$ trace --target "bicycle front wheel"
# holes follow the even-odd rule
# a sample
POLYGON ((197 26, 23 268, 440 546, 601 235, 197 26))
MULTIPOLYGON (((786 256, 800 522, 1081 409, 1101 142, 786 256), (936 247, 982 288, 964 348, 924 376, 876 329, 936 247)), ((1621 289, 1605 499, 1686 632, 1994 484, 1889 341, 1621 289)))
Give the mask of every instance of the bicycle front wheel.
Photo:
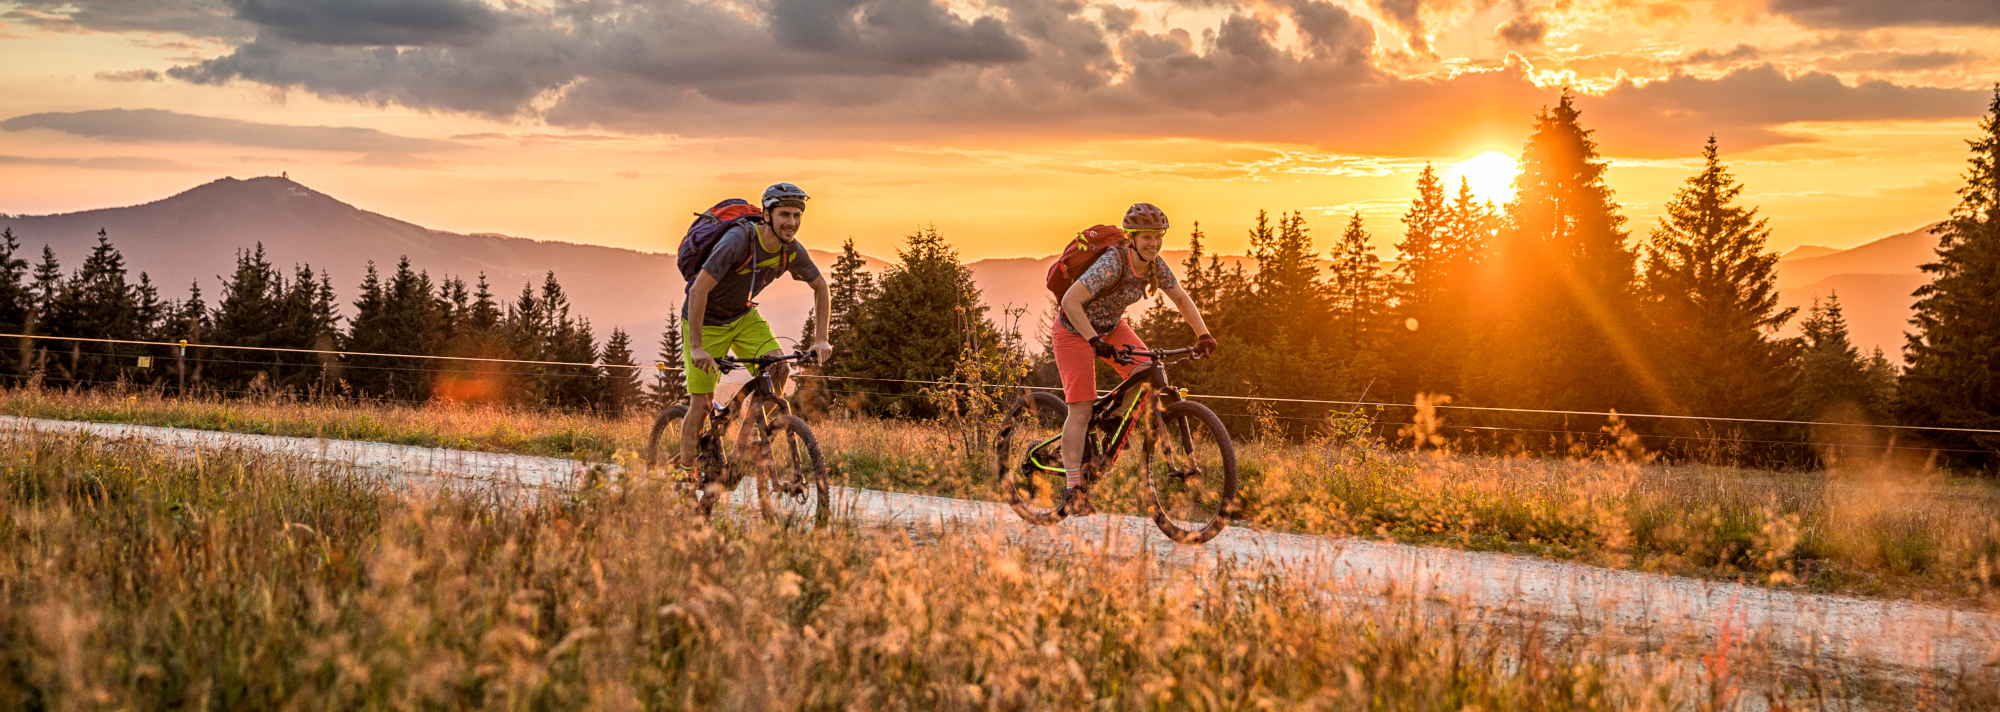
POLYGON ((688 411, 688 406, 676 403, 664 409, 652 425, 647 447, 645 461, 649 472, 653 471, 676 453, 681 435, 682 422, 688 411))
POLYGON ((1233 443, 1218 417, 1204 405, 1182 400, 1158 410, 1152 433, 1144 447, 1148 511, 1165 536, 1179 544, 1201 544, 1223 531, 1236 511, 1238 480, 1233 443))
POLYGON ((1003 423, 996 439, 998 471, 1002 492, 1013 509, 1023 520, 1039 525, 1055 524, 1065 518, 1060 509, 1065 476, 1062 471, 1061 438, 1067 407, 1060 399, 1049 393, 1037 391, 1026 394, 1017 399, 1003 423))
POLYGON ((816 438, 805 422, 797 416, 785 414, 772 419, 763 436, 759 456, 767 461, 760 470, 758 499, 760 509, 767 518, 777 520, 792 516, 802 516, 817 525, 823 524, 832 516, 827 473, 816 438))

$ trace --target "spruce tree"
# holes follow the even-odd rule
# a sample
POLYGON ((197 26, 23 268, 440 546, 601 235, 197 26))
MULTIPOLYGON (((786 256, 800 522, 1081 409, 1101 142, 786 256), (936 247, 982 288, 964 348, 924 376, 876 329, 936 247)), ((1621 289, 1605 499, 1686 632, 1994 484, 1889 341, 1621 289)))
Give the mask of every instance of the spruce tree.
MULTIPOLYGON (((371 348, 354 350, 413 355, 437 355, 443 319, 434 294, 434 285, 427 272, 414 269, 407 256, 403 256, 383 292, 385 311, 382 330, 376 335, 383 340, 371 348)), ((388 383, 385 395, 398 400, 421 401, 431 399, 436 362, 419 359, 380 359, 377 363, 387 369, 382 374, 388 383)))
POLYGON ((1736 205, 1744 188, 1719 160, 1717 142, 1711 136, 1703 150, 1705 164, 1666 205, 1666 213, 1651 234, 1645 255, 1642 294, 1666 392, 1657 396, 1654 407, 1667 412, 1729 418, 1782 419, 1792 376, 1794 344, 1774 335, 1798 310, 1777 308, 1776 272, 1778 253, 1765 251, 1770 232, 1767 219, 1758 218, 1756 208, 1736 205))
POLYGON ((1880 374, 1871 374, 1872 366, 1852 344, 1837 295, 1830 294, 1826 301, 1815 300, 1801 324, 1802 335, 1797 377, 1789 398, 1789 415, 1794 420, 1815 421, 1881 423, 1887 418, 1887 404, 1879 384, 1880 374))
POLYGON ((1376 353, 1388 298, 1378 256, 1373 249, 1361 214, 1355 211, 1332 253, 1331 285, 1334 296, 1334 322, 1338 331, 1337 337, 1348 353, 1376 353))
MULTIPOLYGON (((149 332, 151 326, 139 300, 145 296, 139 285, 129 284, 122 256, 110 242, 105 231, 100 229, 98 243, 83 263, 58 289, 48 308, 43 330, 50 335, 127 340, 143 339, 149 332)), ((72 342, 69 376, 82 385, 109 383, 121 377, 129 377, 132 358, 142 354, 143 348, 128 345, 72 342)), ((157 294, 148 308, 157 312, 157 294)))
MULTIPOLYGON (((980 292, 955 251, 933 226, 907 235, 905 247, 897 252, 901 262, 882 277, 875 292, 862 306, 851 338, 852 346, 849 357, 841 361, 841 374, 871 378, 931 381, 951 374, 966 344, 996 345, 1001 342, 979 299, 980 292)), ((878 393, 868 404, 874 412, 924 416, 935 410, 921 398, 913 397, 922 387, 915 384, 876 382, 864 386, 878 393)))
POLYGON ((1357 398, 1375 391, 1375 386, 1389 374, 1383 348, 1387 331, 1389 285, 1382 272, 1360 212, 1354 212, 1351 216, 1339 242, 1333 247, 1330 286, 1333 296, 1333 345, 1330 351, 1336 355, 1339 372, 1336 395, 1345 398, 1357 398))
MULTIPOLYGON (((1989 430, 2000 429, 2000 336, 1994 328, 2000 324, 2000 86, 1997 82, 1988 115, 1979 122, 1980 136, 1967 142, 1972 152, 1964 186, 1958 191, 1961 201, 1936 231, 1938 261, 1921 266, 1933 279, 1915 292, 1915 332, 1909 335, 1904 350, 1907 367, 1900 381, 1896 414, 1907 425, 1989 430)), ((1979 455, 1955 453, 1955 461, 1982 468, 2000 464, 2000 434, 1932 431, 1926 435, 1943 448, 1982 451, 1979 455)))
MULTIPOLYGON (((853 239, 849 238, 843 245, 842 254, 833 263, 829 288, 829 342, 834 346, 836 358, 844 353, 858 318, 858 310, 872 296, 875 286, 873 276, 865 269, 866 263, 855 248, 853 239)), ((814 321, 809 314, 807 331, 813 328, 814 321)))
POLYGON ((634 358, 629 335, 622 328, 614 327, 603 350, 603 362, 605 382, 601 412, 612 417, 620 417, 633 412, 638 412, 643 406, 643 392, 639 375, 640 369, 634 358))
MULTIPOLYGON (((223 346, 276 347, 272 325, 281 320, 280 305, 284 287, 282 275, 267 260, 263 245, 259 243, 251 250, 238 250, 236 268, 222 283, 212 327, 208 331, 204 342, 223 346)), ((228 392, 244 391, 263 374, 263 384, 274 378, 281 354, 260 351, 204 349, 202 353, 208 384, 228 392)))
POLYGON ((0 329, 10 333, 24 333, 28 323, 28 316, 35 308, 35 296, 28 281, 30 275, 27 262, 19 256, 19 244, 10 227, 0 230, 0 329))
POLYGON ((1395 332, 1396 370, 1392 391, 1396 400, 1408 400, 1417 393, 1448 393, 1457 391, 1456 370, 1449 365, 1454 345, 1448 341, 1443 323, 1453 312, 1445 298, 1446 282, 1447 240, 1455 216, 1434 168, 1427 163, 1416 179, 1417 194, 1402 218, 1405 228, 1403 239, 1396 246, 1398 253, 1395 275, 1395 309, 1390 320, 1401 327, 1395 332))
MULTIPOLYGON (((197 280, 191 280, 189 297, 174 304, 159 330, 159 341, 186 341, 191 344, 203 344, 213 332, 213 316, 204 300, 197 280)), ((191 389, 200 388, 206 376, 201 353, 204 349, 192 348, 183 350, 177 348, 173 354, 176 368, 176 385, 191 389)))
POLYGON ((1276 231, 1268 226, 1264 213, 1260 211, 1257 225, 1250 233, 1251 256, 1257 261, 1257 271, 1252 278, 1252 285, 1259 297, 1258 302, 1269 329, 1288 342, 1299 345, 1315 342, 1324 335, 1323 328, 1330 313, 1331 297, 1321 275, 1321 267, 1307 226, 1299 213, 1280 214, 1276 231))
MULTIPOLYGON (((354 305, 356 311, 346 338, 347 350, 361 354, 430 355, 439 321, 428 275, 414 270, 406 256, 399 260, 397 269, 385 284, 371 261, 354 305)), ((361 395, 403 401, 429 400, 433 364, 423 360, 370 355, 354 355, 343 370, 344 379, 361 395)))
MULTIPOLYGON (((0 230, 0 330, 8 333, 27 334, 32 326, 36 305, 29 278, 28 262, 18 256, 20 246, 10 227, 0 230)), ((28 339, 22 339, 17 343, 9 342, 0 359, 0 375, 9 376, 9 382, 27 374, 26 359, 33 342, 28 339)))
POLYGON ((1417 194, 1402 219, 1405 226, 1404 239, 1396 245, 1398 252, 1398 301, 1402 306, 1402 316, 1423 321, 1428 317, 1440 286, 1437 273, 1442 256, 1444 240, 1451 220, 1451 209, 1434 167, 1427 163, 1418 176, 1416 184, 1417 194))
MULTIPOLYGON (((547 335, 545 360, 568 363, 588 364, 596 362, 598 356, 591 327, 587 319, 573 318, 570 312, 570 302, 552 270, 546 274, 538 302, 546 317, 547 335)), ((599 369, 594 366, 547 366, 541 390, 545 404, 554 407, 582 410, 593 409, 602 400, 603 392, 599 369)))
POLYGON ((56 254, 51 247, 45 244, 42 253, 42 259, 36 266, 33 275, 32 291, 38 320, 45 320, 47 310, 60 290, 63 276, 56 254))
POLYGON ((513 371, 508 365, 482 359, 503 359, 512 358, 503 326, 503 317, 486 277, 482 272, 468 298, 462 279, 448 279, 439 303, 448 305, 451 325, 441 347, 440 355, 466 357, 465 361, 444 361, 438 376, 438 392, 441 398, 457 402, 484 403, 505 403, 512 397, 513 371))
MULTIPOLYGON (((1243 395, 1272 395, 1270 388, 1279 384, 1294 398, 1321 399, 1345 395, 1362 386, 1346 382, 1347 368, 1329 369, 1324 366, 1335 358, 1331 291, 1323 276, 1318 254, 1303 217, 1296 211, 1280 214, 1275 231, 1269 228, 1261 213, 1258 226, 1251 231, 1251 256, 1256 262, 1256 272, 1250 277, 1252 314, 1246 322, 1260 326, 1240 330, 1235 336, 1248 342, 1248 347, 1227 353, 1216 366, 1235 369, 1239 377, 1247 380, 1251 390, 1243 395)), ((1274 407, 1281 417, 1305 419, 1318 417, 1322 409, 1307 404, 1280 404, 1274 407)))
POLYGON ((1484 271, 1493 281, 1483 286, 1491 309, 1482 315, 1481 355, 1466 390, 1480 403, 1595 412, 1613 408, 1629 411, 1642 402, 1639 383, 1646 378, 1636 331, 1635 257, 1622 228, 1624 220, 1603 177, 1609 162, 1599 158, 1590 131, 1582 128, 1571 96, 1565 92, 1556 108, 1542 111, 1523 153, 1513 199, 1506 205, 1506 225, 1484 271))
MULTIPOLYGON (((527 283, 508 307, 502 331, 506 334, 508 350, 515 359, 527 361, 548 360, 549 346, 553 331, 546 313, 531 283, 527 283)), ((547 369, 543 365, 509 364, 509 371, 513 386, 512 399, 523 404, 534 404, 543 401, 546 382, 540 375, 547 369)))
POLYGON ((670 304, 669 312, 658 346, 657 360, 667 365, 667 371, 655 368, 648 394, 655 408, 664 408, 680 402, 686 397, 684 375, 679 371, 683 362, 683 346, 681 330, 682 325, 677 304, 670 304))

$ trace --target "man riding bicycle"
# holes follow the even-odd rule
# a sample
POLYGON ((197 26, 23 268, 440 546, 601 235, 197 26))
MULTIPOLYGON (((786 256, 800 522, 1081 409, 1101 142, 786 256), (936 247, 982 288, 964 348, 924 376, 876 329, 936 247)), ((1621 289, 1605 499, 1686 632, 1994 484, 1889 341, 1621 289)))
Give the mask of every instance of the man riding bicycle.
MULTIPOLYGON (((728 229, 715 244, 695 278, 688 283, 682 318, 684 376, 691 403, 680 434, 681 450, 675 466, 690 481, 698 442, 721 376, 713 353, 732 353, 738 357, 777 356, 781 351, 769 325, 755 309, 755 297, 781 275, 789 272, 795 280, 807 282, 814 292, 817 336, 812 348, 823 364, 833 351, 827 339, 830 310, 829 285, 796 237, 809 195, 791 183, 769 185, 762 195, 763 220, 747 220, 728 229), (702 322, 699 329, 690 326, 698 313, 702 322)), ((781 392, 789 369, 781 362, 770 367, 774 392, 781 392)))
POLYGON ((1093 357, 1111 364, 1122 379, 1139 364, 1117 364, 1113 359, 1120 347, 1147 348, 1122 317, 1127 309, 1157 289, 1166 293, 1198 338, 1194 349, 1204 358, 1217 348, 1196 306, 1160 254, 1169 224, 1166 214, 1150 203, 1137 203, 1129 208, 1121 224, 1127 238, 1119 245, 1103 252, 1061 297, 1061 312, 1051 331, 1051 340, 1067 406, 1061 444, 1065 483, 1062 508, 1067 516, 1084 516, 1094 513, 1081 473, 1085 438, 1096 393, 1093 357))

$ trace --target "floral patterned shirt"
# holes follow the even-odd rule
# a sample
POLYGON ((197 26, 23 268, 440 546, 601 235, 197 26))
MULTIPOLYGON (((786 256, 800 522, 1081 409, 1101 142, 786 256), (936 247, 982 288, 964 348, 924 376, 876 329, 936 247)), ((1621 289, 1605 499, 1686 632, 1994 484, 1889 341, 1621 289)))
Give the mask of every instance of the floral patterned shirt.
MULTIPOLYGON (((1097 334, 1104 335, 1113 330, 1129 307, 1145 298, 1154 279, 1137 275, 1127 268, 1128 248, 1120 247, 1106 251, 1077 281, 1094 295, 1083 304, 1086 315, 1097 334)), ((1154 270, 1160 290, 1178 287, 1178 281, 1162 255, 1154 258, 1154 270)), ((1074 334, 1081 335, 1072 324, 1066 311, 1059 316, 1060 325, 1074 334)))

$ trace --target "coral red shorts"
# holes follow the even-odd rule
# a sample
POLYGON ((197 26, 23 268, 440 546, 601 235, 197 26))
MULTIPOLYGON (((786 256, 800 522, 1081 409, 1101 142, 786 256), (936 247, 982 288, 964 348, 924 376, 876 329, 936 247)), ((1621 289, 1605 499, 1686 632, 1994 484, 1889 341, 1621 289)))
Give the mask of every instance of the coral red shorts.
MULTIPOLYGON (((1052 341, 1054 356, 1062 382, 1065 402, 1072 403, 1091 401, 1097 396, 1093 363, 1095 356, 1090 343, 1084 338, 1072 333, 1058 322, 1052 326, 1052 341)), ((1145 345, 1122 318, 1112 332, 1101 335, 1116 348, 1131 344, 1135 349, 1145 349, 1145 345)), ((1107 364, 1111 364, 1122 379, 1140 364, 1120 365, 1108 359, 1103 359, 1107 364)))

